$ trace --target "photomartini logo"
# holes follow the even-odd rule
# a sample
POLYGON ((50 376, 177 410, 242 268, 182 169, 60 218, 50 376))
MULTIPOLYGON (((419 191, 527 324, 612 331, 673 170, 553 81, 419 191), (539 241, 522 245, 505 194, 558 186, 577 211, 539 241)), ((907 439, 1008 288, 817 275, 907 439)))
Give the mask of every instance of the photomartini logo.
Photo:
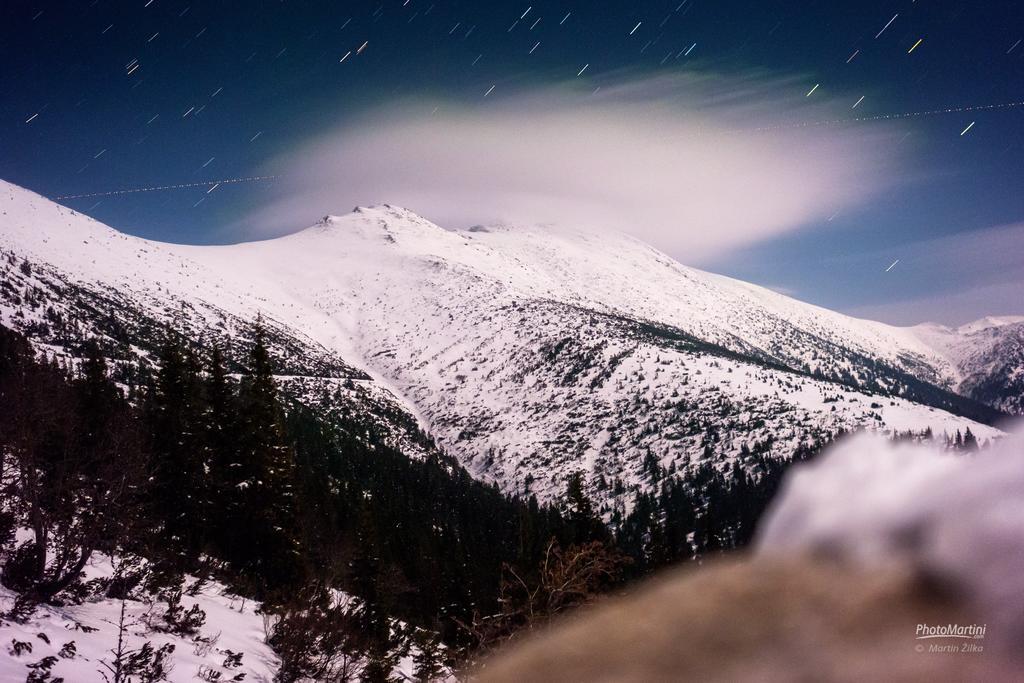
POLYGON ((916 630, 916 639, 920 640, 949 638, 954 639, 984 639, 987 625, 983 624, 962 625, 956 624, 938 625, 918 624, 916 630))
POLYGON ((921 641, 935 641, 927 643, 920 643, 915 646, 916 652, 953 653, 983 653, 983 646, 976 642, 985 638, 987 624, 973 624, 969 625, 951 624, 940 625, 918 624, 916 628, 915 639, 921 641))

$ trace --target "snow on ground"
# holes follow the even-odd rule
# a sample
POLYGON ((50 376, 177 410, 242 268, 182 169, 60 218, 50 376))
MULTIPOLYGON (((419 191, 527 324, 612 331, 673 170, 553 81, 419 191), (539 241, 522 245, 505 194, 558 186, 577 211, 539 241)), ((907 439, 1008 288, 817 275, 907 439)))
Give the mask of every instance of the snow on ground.
MULTIPOLYGON (((27 619, 14 619, 8 614, 16 604, 17 594, 0 586, 0 683, 23 683, 36 666, 52 657, 52 664, 46 669, 54 679, 62 677, 66 683, 104 682, 111 672, 106 665, 113 665, 119 637, 123 638, 123 652, 130 653, 149 643, 156 651, 167 645, 174 646, 168 657, 168 682, 189 683, 196 680, 271 683, 281 662, 266 641, 269 623, 260 611, 261 604, 235 595, 220 583, 206 580, 192 596, 187 589, 179 600, 183 613, 197 607, 205 615, 202 625, 192 636, 168 632, 166 619, 167 603, 158 596, 138 588, 131 590, 131 598, 123 601, 105 597, 102 587, 87 593, 80 603, 61 606, 38 605, 27 619)), ((109 579, 115 575, 115 564, 106 554, 94 553, 82 576, 82 584, 109 579)), ((420 653, 416 645, 409 642, 392 675, 397 680, 414 681, 415 657, 420 653)), ((359 600, 341 591, 334 591, 337 604, 354 610, 359 600)), ((409 629, 403 622, 394 621, 395 633, 406 633, 409 629)), ((455 681, 454 677, 446 671, 438 681, 455 681)), ((195 586, 196 578, 186 576, 185 587, 195 586)), ((352 671, 359 671, 359 660, 352 660, 352 671)), ((31 537, 31 532, 21 530, 19 538, 31 537)))
POLYGON ((1011 414, 1024 414, 1024 316, 990 316, 955 328, 932 324, 919 325, 909 329, 919 338, 933 348, 958 369, 954 386, 960 393, 979 397, 986 402, 1011 414))
POLYGON ((298 328, 355 362, 361 354, 361 317, 353 312, 354 303, 399 287, 410 289, 433 284, 427 276, 483 278, 498 284, 508 297, 554 300, 667 324, 739 351, 757 349, 814 364, 808 343, 825 341, 901 365, 907 357, 929 366, 938 378, 950 379, 954 372, 947 362, 910 330, 849 317, 786 297, 770 290, 683 266, 648 246, 626 235, 568 232, 546 227, 487 228, 458 232, 445 230, 406 210, 389 206, 362 208, 287 237, 238 245, 198 247, 158 243, 128 236, 16 186, 2 182, 3 230, 0 243, 31 259, 48 263, 81 280, 123 286, 148 294, 171 293, 207 302, 248 319, 261 312, 298 328))
MULTIPOLYGON (((207 616, 197 637, 185 637, 154 630, 148 623, 159 623, 161 611, 167 606, 153 599, 124 601, 126 649, 136 650, 148 641, 157 649, 166 644, 174 644, 174 649, 169 658, 172 667, 167 679, 175 683, 186 683, 219 673, 221 681, 230 681, 241 673, 248 682, 271 682, 279 661, 265 641, 263 618, 257 611, 259 605, 230 594, 222 585, 211 581, 194 596, 184 595, 180 603, 186 611, 197 605, 207 616), (230 655, 242 653, 240 663, 232 663, 230 655)), ((6 618, 0 621, 0 682, 24 682, 33 665, 50 656, 57 658, 49 672, 55 677, 63 677, 67 683, 103 681, 104 663, 112 664, 120 632, 122 601, 106 598, 94 599, 79 604, 60 607, 41 605, 24 624, 6 618), (16 644, 27 643, 31 650, 16 644)), ((115 571, 110 559, 96 552, 85 572, 84 580, 110 577, 115 571)), ((14 604, 16 595, 0 587, 0 611, 6 613, 14 604)))
POLYGON ((886 431, 931 428, 936 434, 969 428, 983 439, 1000 432, 925 406, 844 390, 837 385, 688 347, 671 336, 682 333, 747 356, 810 371, 861 378, 878 371, 873 360, 944 386, 960 381, 955 363, 914 331, 841 315, 744 282, 688 268, 627 235, 582 233, 546 227, 498 226, 450 232, 398 206, 363 207, 283 238, 225 246, 164 245, 127 236, 18 187, 2 183, 0 248, 52 266, 69 280, 109 288, 147 308, 174 312, 185 308, 215 325, 262 316, 302 340, 297 348, 324 350, 374 379, 373 396, 388 392, 476 475, 518 492, 526 487, 546 498, 561 490, 563 476, 582 467, 628 484, 639 482, 641 455, 651 449, 663 463, 693 464, 710 439, 723 465, 739 454, 744 443, 774 435, 779 458, 802 441, 828 430, 864 427, 886 431))

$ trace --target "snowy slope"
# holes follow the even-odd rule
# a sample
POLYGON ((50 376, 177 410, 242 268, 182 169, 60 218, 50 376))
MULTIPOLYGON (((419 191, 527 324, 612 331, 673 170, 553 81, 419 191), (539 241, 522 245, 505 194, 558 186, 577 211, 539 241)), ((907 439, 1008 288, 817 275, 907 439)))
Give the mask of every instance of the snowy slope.
MULTIPOLYGON (((118 640, 122 639, 125 658, 148 643, 155 649, 170 646, 166 659, 167 681, 181 683, 196 681, 245 681, 249 683, 272 683, 281 661, 266 640, 276 617, 262 614, 261 604, 235 595, 216 581, 199 582, 193 577, 186 577, 184 593, 179 597, 182 612, 197 609, 202 613, 201 624, 191 633, 170 628, 165 617, 169 605, 164 598, 140 586, 131 590, 124 601, 106 596, 111 579, 115 576, 115 563, 109 556, 96 552, 84 570, 77 597, 55 605, 39 604, 28 615, 16 616, 18 595, 0 586, 0 648, 0 682, 22 682, 35 670, 39 681, 62 679, 68 683, 101 683, 112 679, 109 667, 115 663, 118 640), (47 671, 53 678, 40 677, 47 671)), ((392 674, 394 680, 413 681, 418 648, 409 637, 412 630, 403 622, 393 620, 397 665, 392 674)), ((354 610, 360 605, 357 598, 335 590, 335 607, 354 610)), ((364 660, 356 653, 349 663, 356 681, 364 660)), ((438 681, 454 681, 454 677, 446 672, 438 681)))
POLYGON ((193 249, 189 256, 212 267, 228 258, 246 266, 234 272, 240 286, 270 272, 308 294, 313 308, 331 319, 306 330, 321 339, 338 333, 337 323, 351 335, 345 343, 419 408, 440 442, 476 474, 519 492, 526 488, 545 497, 557 492, 566 473, 581 468, 610 484, 619 479, 628 487, 643 480, 641 456, 650 451, 665 467, 696 465, 708 444, 719 464, 741 455, 744 447, 777 438, 774 451, 783 458, 797 443, 841 428, 926 429, 942 434, 971 426, 974 432, 991 437, 995 430, 898 398, 885 400, 751 360, 764 360, 821 371, 829 367, 853 374, 877 373, 877 368, 858 364, 858 355, 881 359, 908 370, 924 365, 928 377, 953 375, 946 361, 906 330, 840 316, 743 283, 685 268, 631 238, 567 233, 541 229, 485 228, 462 232, 446 231, 401 208, 363 208, 283 239, 226 247, 193 249), (722 354, 726 349, 749 355, 746 359, 722 354), (725 349, 709 347, 693 341, 720 343, 725 349))
MULTIPOLYGON (((126 236, 13 185, 0 188, 0 248, 13 258, 0 262, 21 300, 4 295, 0 316, 26 330, 47 316, 24 302, 42 273, 49 283, 41 298, 51 306, 63 285, 114 298, 109 307, 123 306, 229 337, 245 334, 245 323, 261 313, 282 340, 278 355, 298 377, 373 388, 374 397, 395 395, 409 440, 411 415, 472 472, 514 491, 527 488, 545 498, 558 492, 567 473, 583 468, 595 485, 645 486, 641 461, 647 455, 676 470, 699 464, 707 448, 719 466, 758 448, 783 459, 801 442, 840 429, 931 430, 939 434, 969 427, 984 440, 1000 432, 949 412, 967 410, 935 386, 954 387, 962 380, 957 363, 916 331, 851 318, 745 283, 682 266, 648 246, 624 235, 575 232, 545 227, 485 227, 451 232, 397 206, 362 208, 280 239, 216 247, 165 245, 126 236), (34 264, 31 276, 19 271, 22 258, 34 264)), ((605 501, 617 497, 594 489, 605 501)))
POLYGON ((940 353, 957 371, 958 383, 954 386, 958 392, 1013 414, 1024 414, 1024 316, 990 316, 956 328, 930 324, 910 328, 916 336, 940 353))
POLYGON ((254 324, 260 315, 283 387, 310 404, 324 404, 361 418, 365 427, 388 435, 392 443, 414 458, 433 448, 423 438, 413 408, 365 371, 349 363, 334 347, 326 346, 305 334, 297 323, 312 314, 301 304, 296 304, 283 290, 267 294, 246 283, 233 290, 217 271, 231 272, 233 263, 219 264, 216 271, 194 261, 181 248, 128 236, 14 185, 0 182, 0 322, 25 332, 43 352, 72 359, 83 338, 101 338, 109 349, 116 379, 132 374, 132 364, 150 362, 158 349, 163 328, 169 325, 197 343, 219 343, 233 369, 240 371, 254 335, 254 324))
MULTIPOLYGON (((279 664, 277 657, 267 643, 262 616, 258 612, 259 604, 231 595, 223 586, 211 582, 194 596, 184 595, 180 603, 186 611, 196 606, 205 613, 205 623, 195 635, 185 637, 156 628, 161 620, 161 606, 155 596, 140 592, 124 602, 124 615, 122 620, 122 601, 94 595, 81 603, 61 606, 39 605, 30 617, 22 619, 5 619, 0 625, 4 653, 0 660, 0 681, 25 681, 28 674, 52 657, 52 664, 45 668, 54 678, 61 677, 68 682, 104 681, 114 660, 119 636, 123 638, 125 651, 136 651, 148 642, 157 649, 167 645, 174 646, 168 657, 168 680, 174 683, 207 680, 270 682, 279 664), (237 662, 231 659, 232 654, 242 654, 237 662)), ((97 552, 84 573, 83 582, 109 579, 114 572, 110 559, 97 552)), ((0 586, 0 608, 6 614, 15 604, 17 595, 0 586)))

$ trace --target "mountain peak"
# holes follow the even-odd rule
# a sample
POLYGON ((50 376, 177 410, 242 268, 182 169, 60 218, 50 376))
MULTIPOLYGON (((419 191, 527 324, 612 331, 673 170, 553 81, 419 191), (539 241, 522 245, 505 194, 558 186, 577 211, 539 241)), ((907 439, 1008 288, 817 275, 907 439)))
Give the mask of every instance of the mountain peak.
POLYGON ((995 329, 1017 324, 1024 323, 1024 316, 1014 315, 1006 315, 1002 316, 987 316, 956 327, 932 322, 921 323, 910 328, 921 334, 944 335, 953 337, 976 334, 983 331, 995 329))
POLYGON ((410 209, 401 206, 385 203, 384 204, 362 205, 355 206, 351 214, 357 214, 375 216, 381 216, 393 219, 409 220, 413 221, 429 223, 425 218, 410 209))
POLYGON ((964 334, 969 334, 992 328, 1001 327, 1018 323, 1024 322, 1024 316, 987 316, 963 325, 957 328, 957 332, 964 334))
POLYGON ((406 220, 416 222, 429 222, 419 214, 407 208, 390 204, 376 204, 372 205, 356 205, 350 212, 342 214, 326 214, 317 224, 324 225, 342 222, 350 217, 357 216, 389 219, 396 220, 406 220))
POLYGON ((314 226, 297 234, 329 234, 347 238, 355 237, 370 242, 384 241, 392 244, 400 238, 436 238, 450 233, 411 210, 392 204, 365 205, 355 206, 351 212, 344 214, 330 214, 323 216, 314 226))

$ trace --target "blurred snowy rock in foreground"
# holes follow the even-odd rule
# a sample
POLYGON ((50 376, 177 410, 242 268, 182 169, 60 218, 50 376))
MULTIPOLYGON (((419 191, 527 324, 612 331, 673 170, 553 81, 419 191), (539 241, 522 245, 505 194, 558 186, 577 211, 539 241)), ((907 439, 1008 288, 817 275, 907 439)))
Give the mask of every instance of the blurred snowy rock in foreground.
POLYGON ((873 435, 862 435, 840 442, 817 461, 795 468, 763 522, 757 543, 760 554, 790 556, 800 551, 866 568, 902 565, 935 580, 966 599, 989 622, 989 641, 1006 643, 1024 636, 1024 614, 1020 608, 1024 599, 1024 439, 1018 434, 972 456, 954 455, 918 443, 897 443, 873 435))

